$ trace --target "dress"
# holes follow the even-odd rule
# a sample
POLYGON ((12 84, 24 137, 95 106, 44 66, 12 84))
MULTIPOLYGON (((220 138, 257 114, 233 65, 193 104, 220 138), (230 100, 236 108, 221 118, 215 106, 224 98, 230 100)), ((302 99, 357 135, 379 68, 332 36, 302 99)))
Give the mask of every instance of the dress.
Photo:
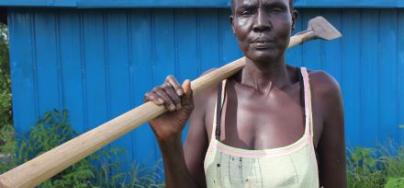
POLYGON ((204 167, 206 178, 206 183, 208 188, 236 188, 240 187, 265 188, 319 188, 319 181, 318 168, 313 141, 313 126, 312 109, 310 87, 308 73, 306 68, 301 68, 300 70, 304 88, 305 124, 305 130, 303 136, 294 143, 290 145, 273 149, 253 150, 248 150, 234 147, 224 144, 218 140, 220 133, 220 120, 220 113, 217 113, 224 104, 225 88, 226 82, 224 81, 221 88, 221 92, 219 92, 218 103, 215 107, 215 113, 211 139, 209 145, 205 158, 204 167))

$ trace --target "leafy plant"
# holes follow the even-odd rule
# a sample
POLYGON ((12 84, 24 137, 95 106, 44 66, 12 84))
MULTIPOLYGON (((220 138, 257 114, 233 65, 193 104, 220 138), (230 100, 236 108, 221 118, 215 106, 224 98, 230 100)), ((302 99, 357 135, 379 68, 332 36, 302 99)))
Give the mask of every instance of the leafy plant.
POLYGON ((375 157, 374 159, 373 154, 374 150, 367 148, 358 148, 349 153, 348 160, 348 187, 355 188, 365 188, 370 187, 375 188, 382 187, 384 181, 382 172, 377 169, 378 163, 379 162, 375 157))
MULTIPOLYGON (((156 168, 148 169, 146 168, 142 169, 139 165, 135 165, 128 171, 119 170, 123 162, 116 158, 124 153, 123 149, 109 147, 98 152, 84 159, 63 171, 49 180, 39 186, 44 188, 57 187, 160 187, 161 178, 158 176, 163 172, 156 168), (148 170, 146 174, 144 169, 148 170)), ((6 161, 0 162, 0 174, 14 167, 27 161, 32 158, 57 146, 77 136, 77 133, 72 129, 68 119, 68 115, 67 111, 58 111, 54 110, 45 114, 27 134, 21 137, 17 138, 17 141, 12 143, 10 149, 11 153, 10 160, 6 161)), ((162 165, 156 164, 157 167, 162 165)))
MULTIPOLYGON (((41 118, 27 135, 16 140, 12 149, 14 152, 11 153, 11 161, 1 165, 0 172, 3 172, 13 167, 23 163, 34 157, 59 145, 69 140, 77 135, 72 129, 68 121, 67 111, 60 112, 56 111, 47 113, 41 118)), ((53 178, 43 183, 40 187, 70 187, 74 186, 79 187, 84 187, 90 183, 90 179, 94 176, 91 166, 91 162, 89 159, 85 159, 67 169, 53 178)))
POLYGON ((381 146, 377 148, 373 149, 369 148, 357 148, 351 151, 349 149, 347 158, 348 172, 348 187, 353 188, 383 188, 381 187, 390 188, 404 188, 404 147, 399 148, 398 150, 390 144, 390 146, 381 146))
POLYGON ((13 135, 14 131, 12 125, 12 118, 11 97, 12 99, 11 92, 10 67, 9 64, 9 53, 7 33, 7 28, 4 24, 0 24, 0 153, 6 153, 9 151, 13 141, 13 135))

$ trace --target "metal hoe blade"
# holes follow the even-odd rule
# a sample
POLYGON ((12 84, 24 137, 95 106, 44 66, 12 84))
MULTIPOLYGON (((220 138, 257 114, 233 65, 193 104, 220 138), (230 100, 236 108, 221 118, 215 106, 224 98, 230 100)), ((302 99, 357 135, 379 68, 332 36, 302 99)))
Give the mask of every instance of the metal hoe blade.
POLYGON ((333 40, 342 36, 343 35, 324 18, 324 17, 319 16, 310 20, 308 24, 308 29, 306 30, 310 30, 314 32, 314 36, 325 40, 333 40))

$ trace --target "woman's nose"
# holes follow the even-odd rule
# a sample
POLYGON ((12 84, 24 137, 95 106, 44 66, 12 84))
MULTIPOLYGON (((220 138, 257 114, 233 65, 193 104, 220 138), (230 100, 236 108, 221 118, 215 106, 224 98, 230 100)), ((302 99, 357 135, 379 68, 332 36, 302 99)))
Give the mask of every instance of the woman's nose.
POLYGON ((258 9, 257 14, 253 28, 254 31, 257 32, 269 31, 272 27, 272 25, 268 15, 263 11, 258 9))

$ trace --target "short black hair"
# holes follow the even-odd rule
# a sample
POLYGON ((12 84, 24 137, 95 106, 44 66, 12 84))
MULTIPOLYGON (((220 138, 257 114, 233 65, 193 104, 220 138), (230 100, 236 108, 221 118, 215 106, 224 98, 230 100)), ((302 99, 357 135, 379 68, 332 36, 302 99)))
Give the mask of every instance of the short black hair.
MULTIPOLYGON (((292 11, 294 8, 294 0, 289 0, 289 6, 292 11)), ((234 3, 235 5, 234 1, 236 0, 231 0, 231 10, 233 14, 234 12, 234 3)))

